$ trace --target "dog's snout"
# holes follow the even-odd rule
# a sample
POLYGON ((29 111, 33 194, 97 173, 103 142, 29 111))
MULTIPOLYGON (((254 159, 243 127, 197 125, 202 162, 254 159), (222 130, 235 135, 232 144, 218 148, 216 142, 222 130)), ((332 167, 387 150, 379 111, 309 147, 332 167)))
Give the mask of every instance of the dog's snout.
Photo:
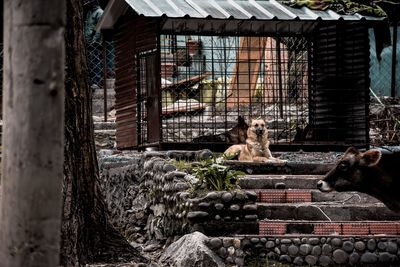
POLYGON ((259 135, 265 134, 264 133, 264 129, 260 128, 257 128, 256 130, 256 134, 259 135))
POLYGON ((320 179, 317 183, 317 188, 320 189, 321 189, 323 185, 323 181, 321 180, 320 179))

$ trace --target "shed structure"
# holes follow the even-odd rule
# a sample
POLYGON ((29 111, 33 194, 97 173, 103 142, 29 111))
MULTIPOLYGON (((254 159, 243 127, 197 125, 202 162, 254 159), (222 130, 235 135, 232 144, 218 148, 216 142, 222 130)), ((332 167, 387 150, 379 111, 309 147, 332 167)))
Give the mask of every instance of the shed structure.
POLYGON ((379 23, 380 19, 358 15, 341 15, 332 11, 317 11, 306 8, 296 9, 272 0, 110 0, 98 27, 103 30, 113 29, 116 43, 116 146, 121 149, 155 147, 162 149, 186 149, 207 148, 222 150, 232 143, 244 142, 239 133, 246 127, 241 118, 261 117, 266 119, 273 149, 297 149, 324 150, 348 146, 367 147, 369 142, 368 108, 369 100, 369 49, 368 28, 379 23))

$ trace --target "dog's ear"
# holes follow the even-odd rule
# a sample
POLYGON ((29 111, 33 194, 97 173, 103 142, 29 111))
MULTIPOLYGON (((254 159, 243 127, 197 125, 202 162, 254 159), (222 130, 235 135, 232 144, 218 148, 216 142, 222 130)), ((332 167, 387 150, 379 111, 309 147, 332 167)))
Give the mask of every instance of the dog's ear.
POLYGON ((239 115, 238 118, 238 125, 243 126, 247 126, 248 128, 248 124, 243 116, 239 115))

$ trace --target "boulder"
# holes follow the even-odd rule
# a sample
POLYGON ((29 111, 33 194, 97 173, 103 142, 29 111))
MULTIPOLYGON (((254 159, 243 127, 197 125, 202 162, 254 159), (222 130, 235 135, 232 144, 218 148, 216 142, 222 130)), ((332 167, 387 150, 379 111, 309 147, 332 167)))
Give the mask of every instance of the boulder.
POLYGON ((165 251, 160 260, 164 264, 167 266, 176 267, 186 266, 207 267, 222 267, 226 265, 223 262, 220 257, 209 248, 208 248, 206 244, 208 237, 203 234, 199 232, 193 232, 195 233, 188 234, 182 237, 175 242, 170 245, 165 251))

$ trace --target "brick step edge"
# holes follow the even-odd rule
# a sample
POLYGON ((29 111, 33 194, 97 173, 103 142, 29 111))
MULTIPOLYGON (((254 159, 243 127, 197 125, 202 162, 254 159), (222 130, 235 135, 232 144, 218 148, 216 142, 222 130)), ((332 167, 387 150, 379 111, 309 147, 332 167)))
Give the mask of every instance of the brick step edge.
POLYGON ((309 190, 299 190, 295 189, 289 190, 280 190, 278 189, 274 190, 270 189, 266 190, 260 189, 256 189, 254 190, 257 194, 257 202, 268 203, 293 203, 312 202, 312 192, 309 190))
POLYGON ((320 221, 312 222, 278 221, 259 221, 259 235, 275 235, 298 234, 328 235, 354 235, 358 236, 375 235, 400 235, 400 221, 381 221, 345 222, 328 222, 320 221))

